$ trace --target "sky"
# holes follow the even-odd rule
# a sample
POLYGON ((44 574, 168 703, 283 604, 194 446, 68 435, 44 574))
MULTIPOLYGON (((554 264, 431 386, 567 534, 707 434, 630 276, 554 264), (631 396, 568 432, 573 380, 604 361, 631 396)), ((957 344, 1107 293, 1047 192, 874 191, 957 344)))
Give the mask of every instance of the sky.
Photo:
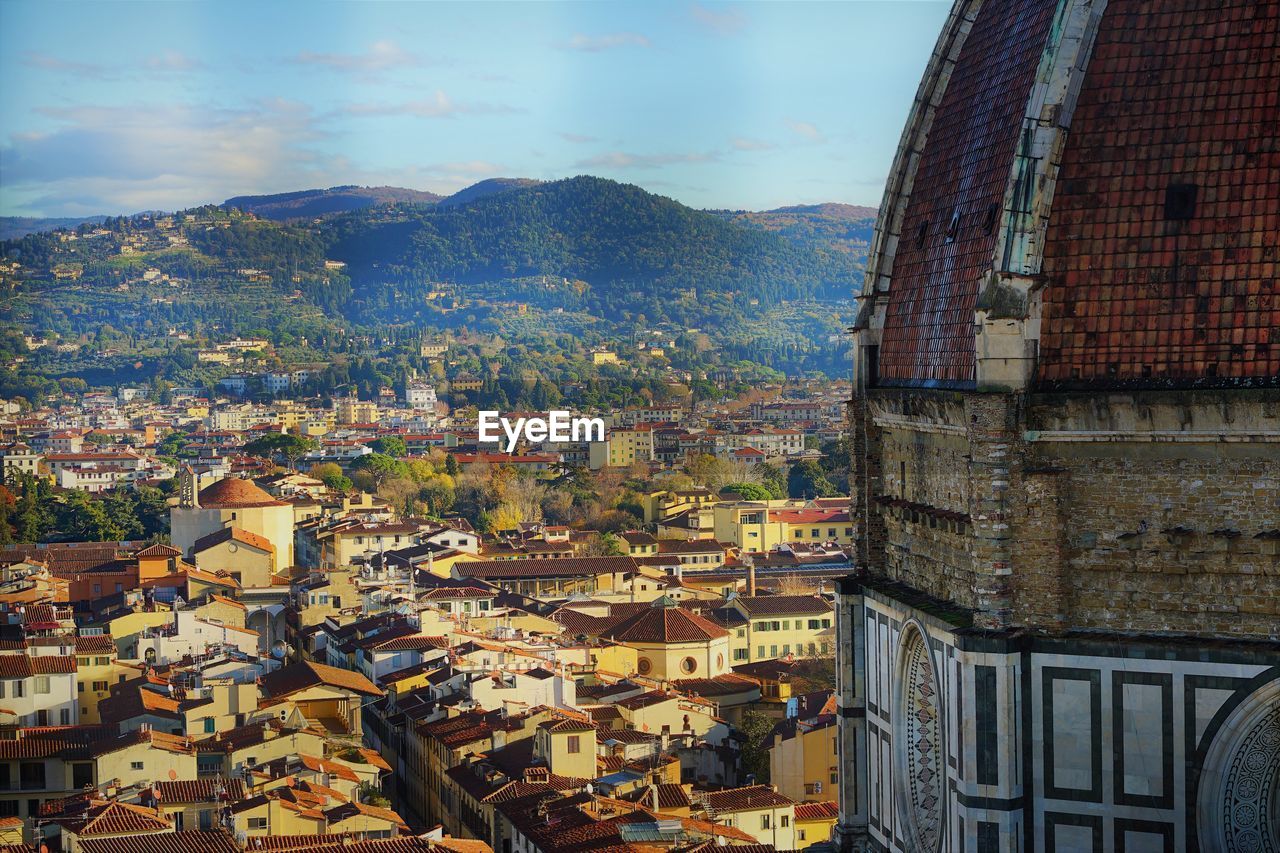
POLYGON ((635 184, 698 208, 766 209, 789 204, 836 202, 877 206, 911 100, 950 4, 925 0, 794 2, 204 2, 79 2, 0 0, 0 215, 81 216, 179 209, 236 196, 348 184, 401 186, 447 194, 489 176, 558 179, 587 173, 635 184))

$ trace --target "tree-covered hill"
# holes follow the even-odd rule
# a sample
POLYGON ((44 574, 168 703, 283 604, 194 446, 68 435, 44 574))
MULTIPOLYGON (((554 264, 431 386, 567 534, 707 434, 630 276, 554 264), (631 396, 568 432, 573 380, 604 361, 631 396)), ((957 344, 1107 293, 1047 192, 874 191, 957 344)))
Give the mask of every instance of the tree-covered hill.
POLYGON ((537 276, 552 276, 586 284, 588 307, 620 306, 667 316, 687 291, 696 298, 729 293, 735 299, 773 303, 849 294, 860 274, 861 259, 815 242, 804 246, 768 229, 690 208, 632 185, 585 176, 505 191, 458 206, 412 208, 377 217, 354 214, 328 222, 330 256, 346 263, 357 298, 371 298, 378 287, 394 286, 401 297, 415 288, 443 282, 466 285, 537 276))
POLYGON ((439 201, 442 197, 434 193, 389 186, 374 187, 339 186, 326 189, 313 189, 273 195, 240 196, 227 199, 222 206, 252 213, 258 216, 276 221, 327 216, 366 208, 397 204, 430 204, 439 201))

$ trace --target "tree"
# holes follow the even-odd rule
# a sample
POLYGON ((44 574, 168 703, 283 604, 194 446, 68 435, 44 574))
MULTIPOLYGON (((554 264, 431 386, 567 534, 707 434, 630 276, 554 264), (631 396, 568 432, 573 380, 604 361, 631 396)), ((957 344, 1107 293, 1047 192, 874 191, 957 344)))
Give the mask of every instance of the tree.
POLYGON ((722 490, 724 492, 729 492, 737 494, 741 499, 751 501, 766 501, 772 499, 773 496, 769 489, 762 485, 751 483, 732 483, 725 486, 722 490))
POLYGON ((312 466, 308 473, 311 477, 324 483, 326 487, 332 491, 342 493, 350 492, 353 488, 352 480, 345 475, 340 466, 335 463, 320 463, 312 466))
POLYGON ((381 488, 382 484, 388 479, 408 476, 409 472, 408 466, 402 461, 384 454, 373 453, 361 457, 352 465, 352 469, 367 474, 371 479, 375 491, 381 488))
POLYGON ((313 438, 284 433, 271 433, 247 443, 243 448, 245 453, 271 459, 278 455, 284 458, 292 469, 296 469, 297 459, 318 447, 318 442, 313 438))
POLYGON ((732 482, 735 472, 731 463, 711 455, 700 455, 690 460, 686 466, 687 473, 699 484, 713 491, 717 491, 727 483, 732 482))
POLYGON ((447 454, 445 461, 445 473, 456 478, 460 470, 460 466, 456 458, 453 454, 447 454))
MULTIPOLYGON (((767 747, 775 724, 774 719, 759 711, 749 710, 742 714, 738 728, 745 739, 740 752, 739 764, 744 776, 751 776, 756 784, 768 784, 770 780, 770 755, 767 747)), ((744 778, 738 781, 745 784, 748 780, 744 778)))
POLYGON ((810 498, 835 496, 837 492, 833 484, 827 479, 825 474, 818 462, 812 459, 805 459, 792 465, 788 475, 787 483, 789 496, 793 498, 810 498))
POLYGON ((373 440, 369 445, 374 452, 398 458, 408 455, 408 448, 404 439, 399 436, 386 436, 373 440))

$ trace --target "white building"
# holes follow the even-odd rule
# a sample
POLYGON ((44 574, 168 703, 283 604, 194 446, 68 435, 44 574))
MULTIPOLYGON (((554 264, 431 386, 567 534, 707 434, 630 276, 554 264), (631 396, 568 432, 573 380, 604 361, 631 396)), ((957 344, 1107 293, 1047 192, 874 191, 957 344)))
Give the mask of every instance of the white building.
POLYGON ((434 386, 425 382, 408 382, 405 387, 404 396, 405 403, 409 406, 416 409, 433 409, 437 400, 436 390, 434 386))

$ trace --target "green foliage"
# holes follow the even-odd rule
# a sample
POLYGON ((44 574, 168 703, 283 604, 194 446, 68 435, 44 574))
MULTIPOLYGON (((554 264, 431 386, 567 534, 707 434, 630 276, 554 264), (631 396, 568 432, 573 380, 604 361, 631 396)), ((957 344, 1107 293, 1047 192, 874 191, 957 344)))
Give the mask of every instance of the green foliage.
POLYGON ((773 498, 773 494, 765 486, 753 483, 732 483, 723 487, 722 492, 730 492, 736 494, 744 500, 755 501, 766 501, 773 498))
MULTIPOLYGON (((755 784, 768 784, 770 780, 770 759, 767 743, 775 726, 774 719, 760 711, 748 710, 743 713, 738 728, 744 738, 740 754, 739 766, 742 774, 754 776, 755 784)), ((739 781, 745 782, 745 778, 739 781)))
POLYGON ((283 433, 271 433, 247 443, 244 447, 246 453, 270 459, 279 456, 285 458, 291 468, 295 468, 297 460, 302 456, 318 447, 318 442, 313 438, 283 433))
POLYGON ((97 495, 58 489, 47 481, 24 475, 13 477, 8 487, 0 490, 0 541, 31 543, 47 541, 114 541, 160 537, 168 534, 168 509, 164 494, 158 489, 142 486, 135 490, 117 489, 97 495))
POLYGON ((805 459, 792 465, 787 478, 788 495, 792 498, 811 498, 835 496, 838 492, 834 485, 828 480, 822 467, 815 459, 805 459))
POLYGON ((388 480, 394 478, 408 478, 410 474, 409 468, 405 462, 385 454, 373 453, 361 457, 351 466, 353 471, 359 471, 369 476, 376 491, 388 480))
POLYGON ((398 436, 385 436, 372 441, 369 446, 377 453, 399 458, 408 455, 408 448, 404 439, 398 436))

